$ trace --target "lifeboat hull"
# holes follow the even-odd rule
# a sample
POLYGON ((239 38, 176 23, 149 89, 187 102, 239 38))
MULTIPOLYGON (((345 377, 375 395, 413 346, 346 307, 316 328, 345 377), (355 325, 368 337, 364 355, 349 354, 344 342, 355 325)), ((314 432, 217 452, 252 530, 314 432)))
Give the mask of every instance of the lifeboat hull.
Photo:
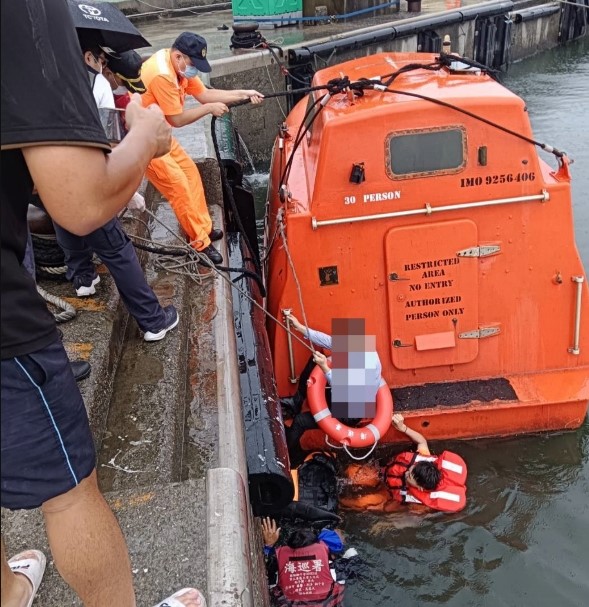
MULTIPOLYGON (((583 423, 589 399, 589 292, 574 238, 569 161, 561 155, 550 166, 539 156, 523 101, 483 73, 446 64, 438 69, 405 69, 412 64, 435 64, 436 55, 387 53, 359 59, 317 72, 312 86, 327 86, 346 75, 351 83, 369 79, 383 83, 391 73, 400 73, 386 90, 365 89, 357 96, 350 88, 325 96, 325 91, 316 91, 295 106, 278 136, 271 165, 266 232, 267 311, 280 320, 284 309, 291 309, 299 319, 306 317, 310 326, 330 334, 332 318, 365 318, 367 334, 375 336, 384 378, 393 395, 394 407, 430 439, 469 438, 572 429, 583 423)), ((267 325, 279 395, 291 395, 310 353, 272 320, 267 325)), ((325 435, 319 430, 306 432, 302 443, 305 448, 325 447, 325 435)), ((380 442, 406 440, 391 428, 380 442)))

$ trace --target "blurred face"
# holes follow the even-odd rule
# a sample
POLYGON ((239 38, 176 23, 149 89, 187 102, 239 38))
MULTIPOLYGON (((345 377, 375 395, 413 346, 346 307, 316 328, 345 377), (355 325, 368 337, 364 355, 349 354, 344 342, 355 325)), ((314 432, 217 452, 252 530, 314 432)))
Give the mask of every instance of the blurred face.
POLYGON ((84 55, 84 59, 87 65, 102 74, 103 68, 107 62, 104 53, 100 53, 98 56, 94 55, 91 51, 87 51, 84 55))
POLYGON ((108 81, 113 91, 117 90, 119 87, 123 86, 119 79, 116 76, 112 70, 105 65, 102 72, 104 76, 108 81))
POLYGON ((407 484, 419 489, 421 488, 415 480, 413 476, 413 470, 415 466, 415 464, 411 466, 410 466, 405 474, 405 479, 407 484))
POLYGON ((180 76, 184 76, 186 71, 187 67, 191 65, 191 62, 189 58, 178 50, 172 50, 172 62, 176 71, 180 76))

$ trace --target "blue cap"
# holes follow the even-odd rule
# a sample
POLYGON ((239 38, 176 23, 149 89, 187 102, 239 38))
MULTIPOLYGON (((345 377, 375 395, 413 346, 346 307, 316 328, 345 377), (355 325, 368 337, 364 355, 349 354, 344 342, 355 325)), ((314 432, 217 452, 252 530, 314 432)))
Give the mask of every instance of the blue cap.
POLYGON ((212 69, 206 58, 207 52, 207 44, 204 38, 196 34, 189 32, 184 32, 178 36, 171 48, 176 49, 190 58, 192 65, 202 72, 209 73, 212 69))

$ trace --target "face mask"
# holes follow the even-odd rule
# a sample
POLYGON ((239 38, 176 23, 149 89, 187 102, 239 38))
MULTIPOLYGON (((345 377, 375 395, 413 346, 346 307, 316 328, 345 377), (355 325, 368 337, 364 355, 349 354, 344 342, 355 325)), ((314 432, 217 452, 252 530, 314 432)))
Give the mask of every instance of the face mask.
POLYGON ((119 86, 115 89, 113 90, 113 94, 118 95, 123 95, 127 94, 128 91, 126 87, 121 85, 122 86, 119 86))
POLYGON ((192 66, 187 66, 185 72, 184 71, 184 76, 189 79, 196 77, 199 74, 199 70, 195 67, 191 65, 192 66))

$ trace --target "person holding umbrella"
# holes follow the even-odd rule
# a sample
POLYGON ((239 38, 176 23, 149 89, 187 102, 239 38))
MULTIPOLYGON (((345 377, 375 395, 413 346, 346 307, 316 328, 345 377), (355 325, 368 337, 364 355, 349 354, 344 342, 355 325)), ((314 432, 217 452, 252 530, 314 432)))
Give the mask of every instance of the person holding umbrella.
MULTIPOLYGON (((146 88, 141 100, 145 107, 156 104, 161 108, 172 127, 184 127, 208 115, 219 117, 229 111, 227 104, 247 99, 256 104, 262 102, 264 96, 255 90, 226 90, 206 88, 198 76, 199 72, 210 73, 211 67, 207 59, 207 44, 204 38, 194 33, 184 32, 176 39, 171 48, 158 51, 143 64, 141 78, 146 88), (201 103, 197 108, 184 109, 184 103, 187 93, 201 103)), ((223 258, 210 242, 222 239, 223 233, 220 229, 213 229, 198 168, 177 140, 173 139, 171 153, 151 161, 146 172, 146 177, 170 203, 192 246, 203 253, 216 265, 222 264, 223 258)))

